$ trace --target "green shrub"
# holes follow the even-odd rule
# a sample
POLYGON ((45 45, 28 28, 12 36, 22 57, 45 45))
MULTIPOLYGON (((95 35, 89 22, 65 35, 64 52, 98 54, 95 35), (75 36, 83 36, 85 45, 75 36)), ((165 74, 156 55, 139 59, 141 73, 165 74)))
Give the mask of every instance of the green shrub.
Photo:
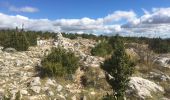
POLYGON ((78 34, 66 33, 62 33, 62 36, 66 38, 72 39, 76 39, 78 36, 78 34))
POLYGON ((21 96, 20 91, 18 91, 15 96, 15 100, 21 100, 21 96))
POLYGON ((35 34, 35 32, 28 31, 26 32, 22 30, 18 30, 16 27, 16 30, 0 30, 0 45, 4 47, 4 48, 8 48, 10 47, 14 48, 19 51, 23 51, 27 50, 29 46, 33 46, 37 44, 37 34, 35 34))
POLYGON ((108 83, 107 85, 107 82, 104 77, 101 77, 101 74, 103 74, 103 70, 99 68, 96 68, 88 67, 84 70, 84 74, 85 75, 81 76, 81 83, 83 87, 88 88, 101 89, 105 90, 109 90, 110 87, 108 83))
POLYGON ((102 100, 116 100, 113 95, 111 95, 107 93, 107 95, 103 96, 102 100))
POLYGON ((112 48, 110 44, 106 41, 103 41, 98 44, 93 48, 92 47, 91 53, 93 56, 97 56, 104 57, 112 53, 112 48))
POLYGON ((170 45, 168 41, 170 40, 164 40, 160 38, 154 38, 150 40, 148 44, 149 44, 149 48, 155 52, 158 53, 166 53, 170 52, 170 45))
POLYGON ((126 54, 124 45, 123 41, 118 38, 120 37, 117 37, 116 41, 115 39, 115 49, 113 54, 111 58, 104 61, 104 63, 103 63, 101 68, 105 71, 106 71, 107 75, 106 73, 106 78, 107 82, 111 85, 114 92, 113 94, 117 99, 115 100, 124 100, 125 92, 127 88, 129 80, 129 78, 132 74, 134 72, 134 68, 135 64, 130 60, 128 55, 126 54), (109 76, 110 75, 114 78, 109 78, 109 76))
POLYGON ((23 51, 27 50, 29 46, 29 42, 28 42, 26 37, 24 33, 15 31, 15 32, 12 33, 8 36, 7 37, 5 41, 4 42, 4 46, 3 44, 4 48, 6 48, 10 47, 14 48, 19 51, 23 51))
POLYGON ((49 76, 63 76, 68 74, 72 74, 75 73, 75 72, 78 67, 79 58, 78 58, 73 54, 75 53, 69 52, 65 52, 67 51, 61 48, 53 48, 51 53, 44 59, 42 61, 42 63, 41 61, 45 74, 47 74, 49 76))

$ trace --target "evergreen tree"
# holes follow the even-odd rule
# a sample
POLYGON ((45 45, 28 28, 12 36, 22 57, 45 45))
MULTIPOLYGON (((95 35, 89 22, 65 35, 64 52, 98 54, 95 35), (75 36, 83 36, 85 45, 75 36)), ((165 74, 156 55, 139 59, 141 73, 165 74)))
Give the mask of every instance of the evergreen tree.
POLYGON ((118 36, 117 36, 114 41, 115 41, 115 50, 111 58, 105 61, 103 65, 102 64, 102 69, 106 71, 106 76, 107 82, 111 85, 114 92, 114 94, 113 94, 116 100, 122 100, 124 99, 125 91, 128 85, 129 79, 129 78, 132 74, 134 69, 134 63, 130 61, 129 57, 128 56, 125 51, 124 44, 119 38, 118 36), (111 79, 110 77, 109 75, 111 75, 111 79))
POLYGON ((4 48, 8 48, 9 47, 14 48, 19 51, 24 51, 28 49, 29 45, 29 43, 25 35, 24 31, 19 31, 16 27, 16 30, 15 31, 11 31, 11 33, 7 33, 9 34, 5 35, 5 38, 2 43, 2 46, 4 46, 4 48))

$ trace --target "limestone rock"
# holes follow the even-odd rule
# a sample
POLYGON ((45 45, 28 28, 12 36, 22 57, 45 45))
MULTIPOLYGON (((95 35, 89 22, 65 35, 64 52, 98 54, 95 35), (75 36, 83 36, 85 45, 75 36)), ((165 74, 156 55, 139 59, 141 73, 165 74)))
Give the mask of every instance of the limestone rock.
POLYGON ((26 90, 21 90, 20 93, 24 95, 27 95, 28 93, 28 91, 26 90))
POLYGON ((155 58, 154 62, 158 64, 163 67, 170 68, 170 62, 169 64, 170 60, 170 59, 169 55, 162 55, 160 56, 155 58))
POLYGON ((31 86, 36 86, 41 85, 40 78, 41 77, 35 77, 31 80, 30 85, 31 86))
POLYGON ((133 48, 128 48, 130 49, 126 49, 126 53, 129 55, 132 60, 136 60, 136 61, 140 59, 139 55, 137 54, 133 48))
POLYGON ((39 86, 32 86, 30 89, 34 91, 36 93, 40 93, 41 89, 41 87, 39 86))
POLYGON ((25 70, 33 69, 33 66, 27 65, 23 67, 25 70))
POLYGON ((12 48, 5 48, 4 52, 5 51, 11 53, 17 52, 16 51, 16 49, 12 48))
POLYGON ((130 80, 129 84, 130 90, 131 91, 135 92, 140 98, 144 99, 146 97, 152 97, 151 94, 151 92, 164 92, 164 89, 160 86, 151 81, 147 80, 148 79, 144 79, 140 77, 131 77, 130 80))
POLYGON ((54 96, 54 93, 51 91, 47 91, 47 94, 50 96, 54 96))
POLYGON ((56 86, 56 84, 54 80, 49 79, 47 80, 45 85, 47 86, 51 85, 52 86, 56 86))
POLYGON ((5 92, 4 89, 0 89, 0 100, 3 99, 4 93, 5 92))
POLYGON ((159 73, 154 72, 150 72, 149 74, 149 78, 154 79, 159 79, 161 81, 169 81, 170 80, 170 76, 166 74, 161 72, 159 73))
POLYGON ((63 88, 63 86, 59 85, 57 87, 57 91, 60 92, 63 88))
POLYGON ((75 94, 71 99, 73 100, 77 100, 75 94))

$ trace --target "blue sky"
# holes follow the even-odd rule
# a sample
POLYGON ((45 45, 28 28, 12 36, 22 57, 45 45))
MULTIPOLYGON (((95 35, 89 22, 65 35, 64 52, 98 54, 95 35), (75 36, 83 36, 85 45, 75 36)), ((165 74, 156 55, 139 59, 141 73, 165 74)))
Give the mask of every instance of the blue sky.
POLYGON ((11 28, 20 27, 23 23, 25 26, 25 30, 45 31, 60 32, 82 33, 103 34, 112 35, 118 33, 125 36, 151 36, 153 37, 158 36, 166 38, 166 37, 170 37, 170 0, 147 0, 149 1, 143 0, 0 0, 0 28, 11 28))
POLYGON ((28 6, 37 8, 39 11, 35 13, 21 13, 9 11, 8 7, 2 7, 1 6, 0 11, 5 13, 8 14, 21 14, 31 18, 47 18, 51 19, 66 18, 84 18, 82 17, 96 18, 103 17, 117 10, 132 10, 138 14, 138 15, 142 15, 143 13, 142 8, 149 10, 153 8, 165 7, 169 7, 170 5, 170 1, 168 0, 124 0, 0 0, 0 3, 3 4, 7 3, 11 6, 20 7, 28 6))

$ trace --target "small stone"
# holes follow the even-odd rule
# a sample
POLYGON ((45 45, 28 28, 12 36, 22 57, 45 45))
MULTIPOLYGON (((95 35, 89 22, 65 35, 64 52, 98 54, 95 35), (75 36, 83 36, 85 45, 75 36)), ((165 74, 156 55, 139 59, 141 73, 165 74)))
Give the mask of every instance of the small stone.
POLYGON ((28 93, 28 91, 26 90, 21 90, 20 93, 24 95, 27 95, 28 93))
POLYGON ((95 95, 97 93, 93 92, 90 92, 91 95, 95 95))
POLYGON ((87 97, 85 96, 84 95, 83 100, 87 100, 87 97))
POLYGON ((32 66, 28 65, 27 65, 23 67, 24 69, 28 70, 34 68, 32 66))
POLYGON ((63 86, 59 85, 57 87, 57 91, 60 92, 63 88, 63 86))
POLYGON ((50 96, 54 96, 54 93, 52 91, 48 91, 48 95, 50 96))
POLYGON ((3 97, 5 91, 3 90, 5 89, 0 89, 0 100, 2 96, 3 97))
POLYGON ((56 86, 56 84, 50 79, 49 78, 46 82, 46 86, 51 85, 52 86, 56 86))
POLYGON ((75 94, 71 99, 73 100, 77 100, 75 94))
POLYGON ((49 87, 43 87, 42 90, 45 91, 49 90, 49 87))
POLYGON ((41 77, 35 77, 35 79, 34 77, 30 83, 31 86, 36 86, 41 85, 40 78, 41 77))
POLYGON ((19 91, 17 90, 11 90, 10 92, 11 94, 15 94, 19 91))
POLYGON ((41 89, 41 87, 39 86, 34 86, 30 88, 32 89, 30 90, 32 90, 36 93, 40 93, 41 89))

